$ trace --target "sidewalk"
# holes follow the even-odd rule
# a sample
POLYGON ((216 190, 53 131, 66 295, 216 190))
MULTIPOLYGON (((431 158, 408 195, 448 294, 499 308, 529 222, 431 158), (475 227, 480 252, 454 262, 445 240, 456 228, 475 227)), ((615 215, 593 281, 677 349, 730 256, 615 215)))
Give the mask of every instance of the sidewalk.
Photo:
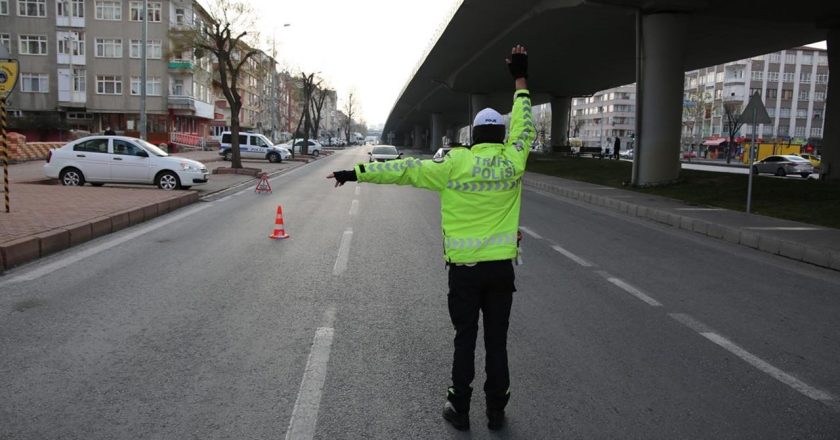
POLYGON ((522 185, 617 211, 633 217, 643 218, 677 228, 752 248, 764 252, 840 271, 840 230, 718 208, 692 206, 680 201, 652 195, 534 173, 526 173, 522 185))
MULTIPOLYGON (((100 187, 66 187, 45 178, 42 168, 45 161, 33 161, 11 165, 9 169, 11 213, 7 213, 0 206, 0 271, 13 267, 151 219, 198 201, 203 197, 241 185, 255 184, 255 176, 235 174, 212 174, 208 183, 195 186, 189 190, 163 191, 151 185, 132 185, 110 184, 100 187)), ((298 156, 295 161, 288 160, 281 163, 270 163, 264 160, 243 160, 243 167, 257 168, 274 176, 303 165, 316 158, 298 156)), ((192 151, 173 155, 201 161, 211 170, 229 166, 229 162, 224 162, 216 151, 192 151)), ((322 157, 327 157, 332 152, 326 152, 322 157)))

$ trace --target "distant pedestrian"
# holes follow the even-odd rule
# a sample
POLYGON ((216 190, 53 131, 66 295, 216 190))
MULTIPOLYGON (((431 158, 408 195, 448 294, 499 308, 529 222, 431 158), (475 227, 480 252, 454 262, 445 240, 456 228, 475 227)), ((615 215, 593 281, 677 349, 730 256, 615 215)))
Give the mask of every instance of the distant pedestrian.
POLYGON ((614 141, 613 152, 614 159, 617 160, 619 159, 620 147, 621 142, 619 137, 617 136, 616 136, 614 141))
POLYGON ((116 135, 116 132, 109 126, 105 129, 104 135, 116 135))
POLYGON ((506 130, 501 113, 491 108, 482 109, 475 117, 472 132, 473 145, 453 148, 448 154, 431 160, 399 159, 384 163, 358 164, 351 170, 336 171, 327 177, 336 179, 335 186, 340 186, 348 181, 408 185, 431 190, 440 194, 444 256, 449 272, 448 306, 450 318, 455 329, 454 354, 451 373, 452 385, 448 388, 443 417, 458 430, 469 430, 469 414, 475 369, 474 360, 480 313, 483 317, 486 380, 484 387, 489 430, 500 430, 504 424, 505 408, 510 398, 510 383, 507 348, 507 338, 515 281, 513 262, 518 256, 518 234, 521 199, 521 184, 532 142, 536 135, 532 116, 530 95, 527 86, 527 54, 525 48, 519 45, 514 47, 507 62, 516 87, 510 119, 510 130, 506 139, 506 130))

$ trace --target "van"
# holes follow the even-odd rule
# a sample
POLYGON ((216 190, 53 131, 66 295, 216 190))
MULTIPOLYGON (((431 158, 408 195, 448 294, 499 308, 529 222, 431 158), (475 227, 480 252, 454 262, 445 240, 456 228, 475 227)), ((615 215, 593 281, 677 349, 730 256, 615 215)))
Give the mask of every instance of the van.
MULTIPOLYGON (((239 141, 240 157, 243 159, 258 159, 267 160, 271 162, 281 162, 287 159, 291 154, 288 149, 278 146, 272 144, 271 141, 262 134, 245 132, 247 133, 239 133, 239 141)), ((219 153, 226 161, 230 161, 232 157, 231 142, 231 131, 226 131, 221 133, 221 141, 219 153)))

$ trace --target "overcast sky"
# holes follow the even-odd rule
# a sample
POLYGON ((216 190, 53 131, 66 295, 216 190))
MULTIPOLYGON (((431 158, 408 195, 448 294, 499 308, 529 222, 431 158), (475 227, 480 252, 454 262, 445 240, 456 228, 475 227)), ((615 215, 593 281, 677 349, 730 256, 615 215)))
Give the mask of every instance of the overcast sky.
POLYGON ((369 125, 385 122, 393 104, 440 27, 444 26, 461 0, 432 0, 414 1, 392 0, 250 0, 259 18, 264 50, 269 54, 272 46, 265 42, 275 38, 278 59, 293 73, 300 73, 301 69, 309 73, 320 71, 323 78, 338 92, 340 110, 350 91, 354 90, 361 108, 361 114, 369 125))

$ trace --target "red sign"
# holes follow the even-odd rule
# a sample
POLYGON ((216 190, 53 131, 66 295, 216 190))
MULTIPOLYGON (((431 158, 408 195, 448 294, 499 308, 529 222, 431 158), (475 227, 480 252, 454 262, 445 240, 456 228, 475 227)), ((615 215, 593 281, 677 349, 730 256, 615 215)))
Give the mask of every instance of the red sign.
POLYGON ((225 115, 224 114, 216 113, 214 115, 214 119, 219 120, 225 119, 225 115))

